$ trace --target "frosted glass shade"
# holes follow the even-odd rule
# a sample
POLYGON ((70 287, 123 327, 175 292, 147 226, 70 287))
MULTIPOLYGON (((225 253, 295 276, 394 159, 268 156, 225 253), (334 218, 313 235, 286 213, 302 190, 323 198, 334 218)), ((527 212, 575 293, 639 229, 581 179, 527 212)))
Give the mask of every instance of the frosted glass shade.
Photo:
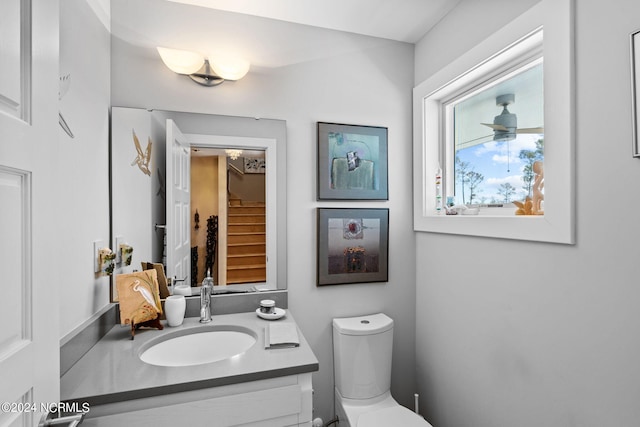
POLYGON ((242 58, 232 57, 210 57, 209 60, 213 69, 216 74, 226 80, 238 80, 244 77, 248 72, 250 68, 250 63, 242 58))
POLYGON ((189 51, 157 47, 159 54, 166 66, 174 72, 180 74, 187 74, 185 75, 193 74, 201 68, 204 62, 204 57, 198 53, 189 51))

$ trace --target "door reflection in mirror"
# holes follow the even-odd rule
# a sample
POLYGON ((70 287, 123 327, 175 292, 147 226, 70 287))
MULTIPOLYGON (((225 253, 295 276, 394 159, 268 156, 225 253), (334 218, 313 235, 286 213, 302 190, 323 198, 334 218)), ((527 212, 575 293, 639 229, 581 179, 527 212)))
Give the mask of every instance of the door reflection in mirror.
POLYGON ((191 228, 193 287, 202 282, 209 268, 217 285, 244 283, 264 283, 266 279, 266 249, 265 150, 244 150, 239 158, 233 159, 227 156, 224 149, 192 146, 191 151, 191 210, 194 216, 196 211, 201 212, 207 223, 205 228, 191 228), (219 219, 220 213, 220 204, 226 207, 227 219, 221 223, 227 228, 221 228, 219 219))

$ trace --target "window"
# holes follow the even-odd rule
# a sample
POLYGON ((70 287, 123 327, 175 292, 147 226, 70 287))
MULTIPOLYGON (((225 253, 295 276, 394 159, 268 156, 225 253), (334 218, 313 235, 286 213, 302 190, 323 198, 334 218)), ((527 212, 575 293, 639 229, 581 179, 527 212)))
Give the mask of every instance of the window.
MULTIPOLYGON (((535 170, 543 171, 544 150, 543 66, 541 58, 537 58, 522 65, 518 64, 511 70, 468 93, 463 93, 450 102, 442 104, 447 128, 441 142, 440 152, 444 154, 444 181, 446 190, 447 202, 474 206, 495 207, 505 206, 514 213, 513 201, 522 201, 533 198, 537 174, 535 170), (540 162, 536 168, 534 162, 540 162)), ((542 215, 544 211, 541 205, 534 214, 542 215)), ((540 194, 545 192, 541 184, 540 194)))
POLYGON ((422 231, 565 243, 574 244, 574 176, 572 43, 573 33, 571 0, 543 0, 538 4, 414 89, 414 230, 422 231), (449 195, 454 197, 456 203, 479 208, 478 215, 445 215, 441 206, 449 195), (517 206, 512 203, 536 196, 542 194, 536 207, 536 215, 516 215, 517 206), (545 186, 539 186, 543 171, 545 186), (442 176, 442 180, 436 185, 436 176, 442 176), (543 46, 554 46, 547 50, 543 46))

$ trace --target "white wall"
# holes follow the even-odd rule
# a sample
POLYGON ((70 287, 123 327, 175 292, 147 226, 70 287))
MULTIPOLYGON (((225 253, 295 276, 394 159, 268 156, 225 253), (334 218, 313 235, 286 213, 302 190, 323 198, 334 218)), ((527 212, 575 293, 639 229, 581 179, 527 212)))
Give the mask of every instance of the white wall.
MULTIPOLYGON (((637 223, 634 213, 640 206, 635 187, 640 180, 640 161, 631 157, 631 108, 629 50, 629 34, 640 28, 640 3, 634 0, 599 2, 576 0, 576 114, 577 244, 572 246, 421 233, 416 237, 417 315, 417 365, 423 412, 436 427, 557 426, 636 426, 640 417, 640 383, 638 326, 640 317, 640 289, 637 285, 637 223)), ((495 17, 501 5, 516 13, 511 1, 492 1, 492 8, 478 8, 473 0, 464 0, 460 8, 426 36, 416 47, 416 81, 421 81, 470 47, 468 40, 479 40, 487 35, 487 28, 495 30, 510 16, 495 17), (449 50, 439 49, 445 42, 449 50)))
MULTIPOLYGON (((276 67, 255 67, 244 79, 212 88, 198 86, 187 78, 172 73, 163 65, 154 48, 135 46, 118 36, 127 32, 114 27, 112 43, 112 101, 115 105, 282 119, 287 121, 288 195, 288 274, 289 306, 320 362, 320 371, 314 377, 314 397, 315 415, 328 419, 333 416, 333 380, 331 318, 383 311, 396 320, 392 391, 401 402, 411 406, 415 385, 414 355, 415 311, 414 235, 412 231, 411 156, 411 89, 413 85, 413 45, 245 16, 240 17, 226 13, 202 10, 210 27, 232 18, 245 35, 258 27, 262 33, 254 33, 257 42, 269 45, 269 38, 287 34, 291 42, 309 46, 305 59, 293 61, 276 67), (363 284, 316 288, 316 207, 388 207, 390 211, 390 240, 389 283, 363 284), (316 125, 317 121, 383 126, 389 129, 389 202, 316 202, 316 125)), ((111 3, 114 23, 125 13, 129 21, 143 25, 145 19, 163 20, 162 6, 152 14, 136 16, 131 5, 119 1, 111 3)))
POLYGON ((415 46, 415 81, 416 85, 426 79, 462 54, 476 45, 478 41, 485 39, 514 18, 538 2, 538 0, 520 0, 516 1, 502 0, 462 0, 457 6, 423 37, 415 46))
POLYGON ((64 336, 96 312, 109 303, 109 277, 95 278, 93 270, 93 240, 101 240, 109 247, 109 181, 108 164, 110 81, 110 41, 109 32, 85 0, 65 0, 60 2, 60 76, 70 74, 70 83, 68 91, 60 101, 60 110, 75 136, 71 139, 61 128, 56 136, 60 141, 60 186, 57 201, 65 213, 58 222, 50 224, 58 233, 57 247, 50 249, 63 253, 59 281, 60 338, 64 336))
MULTIPOLYGON (((138 109, 114 108, 111 111, 111 204, 112 250, 117 251, 116 240, 123 244, 131 245, 133 249, 131 264, 127 266, 117 262, 113 274, 130 273, 141 268, 141 262, 161 262, 161 258, 152 256, 159 251, 155 246, 154 235, 163 233, 155 231, 153 217, 153 203, 164 202, 156 189, 159 182, 156 158, 161 157, 158 152, 164 150, 164 144, 152 137, 152 117, 150 112, 138 109), (142 153, 146 153, 149 142, 151 145, 151 159, 145 172, 133 161, 137 159, 138 153, 133 137, 134 132, 139 143, 142 153)), ((117 295, 117 288, 112 292, 117 295)))

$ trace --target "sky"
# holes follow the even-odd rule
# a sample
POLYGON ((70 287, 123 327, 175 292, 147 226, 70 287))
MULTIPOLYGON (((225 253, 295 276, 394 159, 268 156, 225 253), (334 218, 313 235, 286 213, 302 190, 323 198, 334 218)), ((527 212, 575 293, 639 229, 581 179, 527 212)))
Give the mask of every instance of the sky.
MULTIPOLYGON (((524 184, 522 180, 523 170, 525 163, 519 159, 520 150, 529 150, 534 151, 536 147, 535 142, 544 136, 539 134, 520 134, 515 140, 504 142, 491 141, 460 150, 457 153, 461 160, 470 163, 472 169, 484 175, 484 179, 477 189, 475 202, 482 203, 501 202, 504 198, 497 192, 502 183, 510 183, 516 190, 516 195, 511 200, 523 200, 527 194, 523 188, 524 184)), ((463 203, 459 185, 456 185, 456 203, 463 203)), ((469 203, 469 190, 465 187, 465 194, 466 202, 469 203)))

